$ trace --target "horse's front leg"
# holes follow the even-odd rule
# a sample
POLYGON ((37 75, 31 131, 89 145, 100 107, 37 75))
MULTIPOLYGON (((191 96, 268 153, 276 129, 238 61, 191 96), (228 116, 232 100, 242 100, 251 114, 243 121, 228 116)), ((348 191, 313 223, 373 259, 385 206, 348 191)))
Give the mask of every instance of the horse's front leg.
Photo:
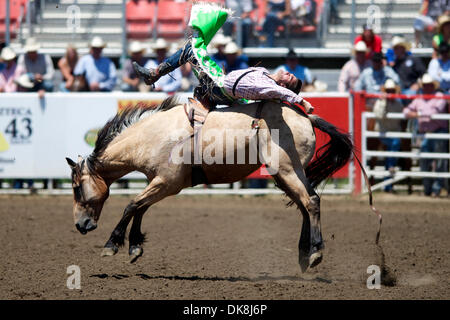
POLYGON ((129 235, 129 254, 131 258, 130 261, 132 263, 136 261, 143 253, 142 245, 145 240, 145 235, 141 231, 141 224, 143 216, 148 207, 147 205, 135 213, 129 235))
POLYGON ((162 177, 156 176, 150 183, 141 194, 140 194, 132 201, 136 206, 135 212, 131 229, 129 235, 129 248, 130 262, 132 263, 136 261, 143 253, 142 245, 145 239, 144 233, 143 235, 140 229, 143 215, 150 206, 168 196, 178 193, 182 188, 182 184, 175 180, 170 181, 162 177))
POLYGON ((124 244, 126 228, 138 209, 138 207, 136 203, 132 201, 125 209, 122 217, 118 224, 117 224, 110 237, 106 243, 103 250, 101 254, 103 256, 110 256, 115 255, 118 251, 119 247, 123 246, 124 244))

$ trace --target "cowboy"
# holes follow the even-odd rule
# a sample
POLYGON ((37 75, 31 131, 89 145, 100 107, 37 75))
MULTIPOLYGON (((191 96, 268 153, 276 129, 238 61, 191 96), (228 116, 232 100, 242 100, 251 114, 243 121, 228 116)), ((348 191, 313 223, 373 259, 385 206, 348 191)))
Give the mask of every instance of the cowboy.
POLYGON ((116 73, 116 69, 114 63, 109 58, 102 56, 102 52, 106 45, 106 44, 101 37, 95 36, 90 43, 90 53, 82 57, 78 62, 73 73, 76 76, 84 75, 89 86, 90 91, 112 91, 114 88, 117 80, 116 73))
POLYGON ((411 50, 411 45, 404 37, 400 36, 394 36, 392 40, 391 46, 394 52, 395 58, 394 62, 392 67, 399 77, 402 85, 402 93, 407 94, 416 94, 419 88, 418 81, 422 75, 426 72, 426 68, 420 59, 416 57, 411 54, 410 55, 406 54, 411 50))
POLYGON ((122 82, 121 87, 122 91, 130 92, 135 91, 141 91, 141 81, 133 69, 132 62, 135 61, 144 66, 147 61, 148 60, 144 57, 145 49, 139 41, 133 41, 129 46, 129 52, 130 58, 126 59, 124 63, 124 71, 122 77, 122 82))
POLYGON ((353 59, 346 62, 341 71, 338 82, 338 92, 346 92, 354 89, 355 84, 363 70, 371 66, 371 61, 366 58, 367 47, 364 41, 360 41, 355 44, 352 51, 353 53, 353 59))
POLYGON ((225 75, 222 69, 207 55, 206 48, 215 34, 227 19, 230 11, 213 4, 194 4, 191 11, 191 16, 189 24, 193 30, 193 37, 184 47, 168 58, 154 69, 146 69, 134 63, 137 74, 141 76, 148 85, 152 85, 162 76, 189 62, 193 65, 194 70, 200 82, 200 86, 197 87, 194 94, 203 103, 212 106, 219 104, 231 105, 238 100, 253 100, 276 99, 302 105, 309 114, 314 110, 308 102, 298 95, 302 86, 302 82, 290 73, 283 71, 270 74, 268 70, 260 67, 237 70, 225 75))
MULTIPOLYGON (((418 119, 418 133, 448 133, 448 121, 444 120, 431 119, 432 114, 447 113, 447 101, 442 98, 443 94, 437 91, 439 84, 426 72, 421 79, 420 84, 423 94, 428 95, 435 95, 434 99, 425 99, 419 96, 411 102, 403 111, 404 115, 409 119, 418 119)), ((442 139, 434 139, 424 138, 421 143, 420 151, 428 153, 434 152, 439 153, 448 153, 448 140, 442 139)), ((448 159, 431 159, 421 158, 419 161, 421 171, 427 172, 431 171, 438 172, 447 172, 448 168, 448 159)), ((424 178, 423 181, 425 195, 438 197, 444 185, 444 178, 424 178)))
POLYGON ((35 38, 28 38, 24 48, 25 53, 18 57, 17 65, 24 69, 31 82, 35 84, 27 91, 37 91, 41 98, 44 96, 45 92, 52 92, 54 87, 53 82, 53 78, 55 73, 51 57, 47 54, 39 53, 40 45, 35 38))
POLYGON ((20 76, 24 71, 21 67, 17 66, 16 61, 15 63, 16 53, 9 47, 4 47, 1 52, 0 59, 5 63, 5 67, 0 73, 0 92, 16 92, 18 88, 17 87, 17 81, 20 76))

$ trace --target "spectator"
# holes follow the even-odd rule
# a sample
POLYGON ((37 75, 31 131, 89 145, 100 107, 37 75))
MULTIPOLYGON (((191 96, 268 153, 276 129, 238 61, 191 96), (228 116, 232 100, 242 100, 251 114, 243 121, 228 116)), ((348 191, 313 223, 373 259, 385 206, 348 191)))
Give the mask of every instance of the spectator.
MULTIPOLYGON (((391 47, 386 50, 386 52, 385 57, 388 65, 392 67, 393 67, 396 57, 394 51, 392 47, 391 47)), ((400 34, 395 34, 397 35, 393 35, 393 38, 398 37, 404 38, 404 35, 400 34)), ((410 50, 408 50, 407 52, 406 50, 406 55, 410 56, 412 54, 410 50)))
MULTIPOLYGON (((175 92, 180 89, 182 80, 182 75, 181 70, 177 69, 162 77, 156 82, 154 84, 154 91, 170 93, 175 92)), ((163 39, 159 38, 152 47, 156 54, 156 60, 150 60, 146 63, 145 68, 150 68, 154 69, 166 59, 167 52, 170 45, 163 39)))
MULTIPOLYGON (((396 98, 390 98, 387 97, 376 100, 373 110, 376 119, 375 126, 375 131, 384 133, 389 131, 398 132, 402 130, 402 120, 394 119, 387 119, 386 114, 391 112, 394 113, 401 113, 403 110, 403 105, 400 99, 396 98)), ((387 151, 400 151, 401 142, 400 138, 380 138, 381 145, 384 145, 387 151)), ((400 87, 391 79, 387 79, 380 91, 386 94, 391 94, 400 93, 400 87)), ((394 174, 395 167, 397 164, 397 158, 389 157, 385 161, 385 169, 389 171, 391 178, 394 174)), ((393 192, 393 185, 388 185, 383 189, 387 192, 393 192)))
POLYGON ((364 69, 371 66, 371 61, 366 58, 367 46, 363 41, 359 41, 359 42, 355 44, 353 50, 353 54, 354 58, 348 61, 343 67, 341 71, 338 83, 338 92, 347 92, 354 89, 354 85, 361 73, 364 69))
POLYGON ((247 61, 248 61, 247 57, 241 54, 239 47, 233 42, 229 42, 226 46, 224 51, 226 59, 224 65, 225 73, 229 73, 236 70, 244 69, 248 68, 248 66, 247 61))
MULTIPOLYGON (((241 35, 242 37, 242 46, 245 47, 247 46, 249 37, 251 33, 252 24, 252 20, 250 15, 254 8, 253 5, 253 0, 225 0, 225 6, 230 9, 234 11, 236 15, 239 15, 238 19, 242 25, 241 35)), ((225 36, 231 37, 233 35, 233 31, 235 27, 235 21, 230 19, 225 22, 222 28, 225 36)))
POLYGON ((433 37, 432 41, 432 45, 434 49, 433 55, 433 59, 434 58, 438 57, 438 49, 440 44, 444 42, 446 42, 450 44, 450 15, 445 14, 445 15, 440 16, 438 20, 438 33, 433 37))
POLYGON ((21 74, 25 71, 16 64, 15 60, 17 56, 15 52, 9 47, 4 47, 1 52, 0 59, 5 64, 5 68, 0 72, 0 92, 16 92, 18 88, 16 82, 21 74))
MULTIPOLYGON (((6 64, 0 60, 0 73, 6 66, 6 64)), ((2 51, 5 46, 6 48, 6 44, 4 42, 0 42, 0 52, 2 51)))
POLYGON ((79 59, 77 49, 73 46, 68 44, 65 55, 58 62, 58 67, 62 74, 64 80, 60 85, 60 91, 66 92, 71 91, 75 79, 74 74, 75 67, 79 59))
POLYGON ((78 62, 73 73, 76 76, 84 75, 90 91, 103 91, 108 92, 113 90, 117 80, 116 72, 116 68, 113 62, 109 58, 102 56, 102 52, 106 45, 106 44, 101 37, 95 36, 90 43, 90 53, 82 57, 78 62))
POLYGON ((407 53, 411 47, 410 43, 406 41, 404 37, 395 36, 392 40, 391 46, 394 52, 395 58, 393 66, 394 71, 399 75, 402 86, 402 93, 407 94, 416 94, 419 88, 418 81, 422 75, 426 72, 426 68, 420 59, 411 55, 407 55, 407 53))
MULTIPOLYGON (((443 93, 437 92, 438 86, 430 75, 424 74, 421 83, 423 93, 427 95, 435 95, 436 98, 427 100, 422 98, 417 98, 402 111, 407 118, 413 118, 418 119, 418 128, 420 133, 448 133, 448 120, 432 120, 431 115, 442 113, 447 113, 447 103, 445 99, 440 99, 443 93)), ((444 159, 419 159, 420 170, 426 172, 448 172, 448 160, 444 159)), ((432 139, 424 138, 421 144, 421 152, 427 152, 448 153, 448 140, 432 139)), ((423 181, 425 195, 439 196, 444 182, 443 178, 424 178, 423 181)))
POLYGON ((132 65, 132 62, 135 61, 141 65, 145 65, 147 63, 147 59, 143 56, 145 52, 145 49, 139 41, 134 41, 129 45, 129 50, 130 58, 124 62, 122 82, 123 80, 121 87, 122 91, 130 92, 143 91, 147 91, 147 87, 143 85, 143 81, 137 76, 132 65))
POLYGON ((450 45, 445 42, 440 44, 438 49, 439 57, 430 61, 428 68, 428 73, 432 79, 439 82, 442 90, 446 93, 448 93, 450 88, 450 62, 449 55, 450 45))
POLYGON ((316 9, 317 5, 314 0, 290 0, 291 2, 292 18, 295 24, 303 26, 308 25, 316 25, 316 9))
POLYGON ((310 85, 313 83, 313 79, 312 75, 310 71, 307 67, 300 65, 298 57, 293 49, 289 49, 288 55, 286 57, 286 63, 278 67, 275 72, 282 70, 286 71, 292 74, 303 82, 303 85, 310 85))
POLYGON ((382 49, 382 38, 374 33, 371 25, 365 24, 363 26, 363 30, 362 34, 357 36, 354 41, 354 45, 355 44, 361 41, 364 41, 368 49, 366 56, 369 60, 373 55, 375 53, 380 53, 382 49))
POLYGON ((419 16, 415 19, 414 24, 415 42, 416 48, 422 47, 421 38, 424 31, 430 32, 434 32, 437 25, 436 21, 438 20, 438 17, 444 14, 448 14, 450 10, 450 4, 448 1, 438 0, 423 0, 422 5, 419 12, 419 16))
POLYGON ((262 35, 260 38, 261 46, 266 47, 274 47, 275 39, 275 34, 279 26, 286 26, 286 19, 290 17, 291 13, 291 0, 264 0, 265 10, 266 8, 265 16, 265 20, 262 27, 262 35))
POLYGON ((364 69, 360 76, 355 84, 355 90, 358 91, 364 90, 369 93, 381 93, 381 86, 385 83, 388 78, 392 79, 395 83, 400 84, 400 78, 391 67, 384 65, 383 61, 383 57, 382 53, 375 53, 371 59, 372 63, 371 67, 364 69))
POLYGON ((332 24, 340 24, 342 21, 340 17, 339 18, 338 7, 338 0, 330 0, 330 8, 329 23, 332 24))
POLYGON ((46 54, 42 54, 38 53, 40 46, 35 38, 28 38, 24 47, 25 53, 20 56, 17 63, 27 74, 27 76, 34 85, 32 88, 27 88, 27 91, 37 91, 41 99, 45 93, 53 91, 53 84, 54 70, 53 63, 50 56, 46 54))
POLYGON ((212 55, 212 59, 223 69, 225 64, 226 59, 225 50, 226 45, 232 41, 231 37, 227 37, 222 34, 217 34, 213 39, 212 41, 212 45, 217 49, 216 53, 212 55))

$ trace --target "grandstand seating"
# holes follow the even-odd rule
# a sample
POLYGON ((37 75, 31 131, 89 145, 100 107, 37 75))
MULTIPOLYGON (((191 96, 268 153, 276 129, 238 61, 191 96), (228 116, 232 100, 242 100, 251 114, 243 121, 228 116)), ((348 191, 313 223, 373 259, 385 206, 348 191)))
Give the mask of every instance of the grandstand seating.
POLYGON ((179 2, 167 0, 160 0, 158 4, 158 11, 156 24, 156 28, 158 37, 171 38, 181 38, 185 35, 186 31, 189 14, 190 4, 189 2, 179 2))
POLYGON ((25 13, 26 1, 24 0, 0 0, 0 39, 5 39, 6 33, 6 1, 10 1, 10 37, 13 38, 16 36, 20 26, 20 24, 25 13), (22 16, 20 15, 22 10, 22 16))
POLYGON ((149 2, 146 0, 141 0, 139 1, 128 1, 126 7, 127 32, 127 36, 134 39, 147 38, 151 38, 153 30, 155 23, 156 11, 156 7, 155 2, 149 2))

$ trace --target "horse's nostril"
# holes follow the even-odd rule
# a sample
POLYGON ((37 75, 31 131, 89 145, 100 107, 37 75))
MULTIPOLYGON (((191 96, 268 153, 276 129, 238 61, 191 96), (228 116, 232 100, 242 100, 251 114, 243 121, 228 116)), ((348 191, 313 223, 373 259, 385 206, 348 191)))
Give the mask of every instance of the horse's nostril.
POLYGON ((88 228, 86 227, 90 224, 91 220, 89 218, 85 220, 84 223, 84 228, 88 228))
POLYGON ((79 232, 83 234, 86 234, 87 232, 85 228, 83 227, 78 223, 76 223, 76 227, 79 232))

